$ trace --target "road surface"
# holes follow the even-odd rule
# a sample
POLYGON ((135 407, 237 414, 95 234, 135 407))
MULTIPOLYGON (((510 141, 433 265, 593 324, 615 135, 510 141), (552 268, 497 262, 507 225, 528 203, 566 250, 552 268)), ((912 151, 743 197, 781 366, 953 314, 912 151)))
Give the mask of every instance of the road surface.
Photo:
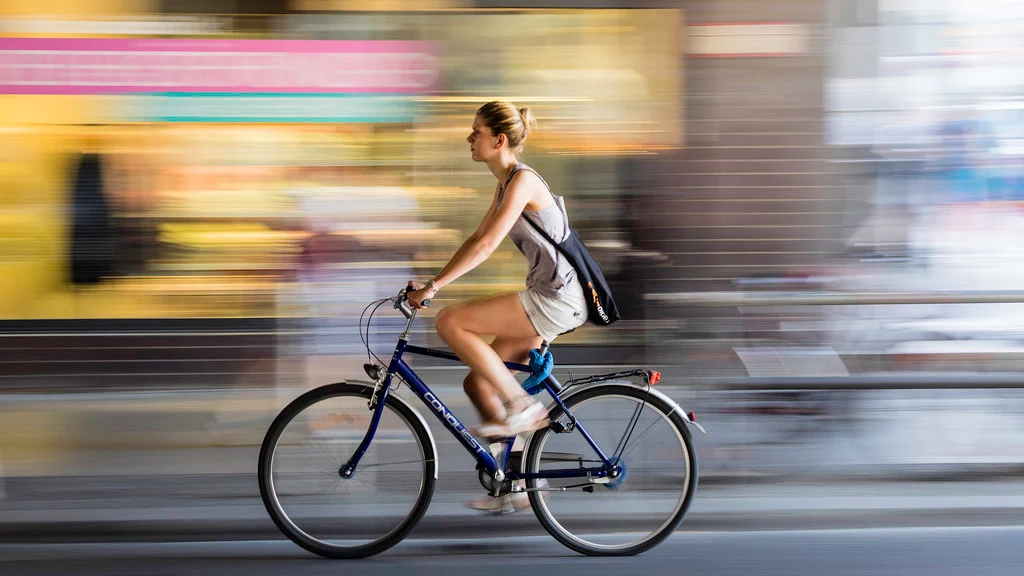
POLYGON ((501 569, 526 574, 581 573, 585 570, 604 574, 673 575, 845 576, 862 575, 880 576, 1019 575, 1024 565, 1024 526, 1002 527, 857 529, 798 531, 679 532, 647 554, 626 558, 590 558, 579 556, 544 536, 483 540, 409 540, 375 558, 353 561, 326 560, 314 557, 286 541, 236 541, 173 543, 25 544, 0 544, 0 573, 10 576, 59 575, 173 575, 190 574, 302 576, 358 574, 437 576, 477 575, 501 569))

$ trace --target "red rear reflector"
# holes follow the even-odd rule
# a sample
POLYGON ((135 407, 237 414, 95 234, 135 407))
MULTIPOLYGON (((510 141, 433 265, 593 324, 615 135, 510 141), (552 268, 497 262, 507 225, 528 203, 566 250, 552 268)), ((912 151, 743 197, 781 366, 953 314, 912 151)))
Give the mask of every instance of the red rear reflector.
POLYGON ((691 422, 696 422, 695 413, 696 412, 692 411, 689 414, 689 418, 691 422))
POLYGON ((658 383, 660 381, 661 377, 661 373, 657 371, 652 371, 649 379, 650 385, 654 385, 658 383))

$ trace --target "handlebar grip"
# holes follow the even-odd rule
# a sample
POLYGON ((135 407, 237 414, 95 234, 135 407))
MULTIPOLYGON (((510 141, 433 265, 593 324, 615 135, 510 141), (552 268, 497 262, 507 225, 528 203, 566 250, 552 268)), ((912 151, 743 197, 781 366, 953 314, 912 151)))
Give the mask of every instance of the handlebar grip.
MULTIPOLYGON (((406 294, 409 292, 416 290, 414 286, 411 285, 413 284, 408 284, 405 290, 406 290, 406 294)), ((431 302, 431 299, 427 299, 422 302, 423 307, 429 307, 431 302)))

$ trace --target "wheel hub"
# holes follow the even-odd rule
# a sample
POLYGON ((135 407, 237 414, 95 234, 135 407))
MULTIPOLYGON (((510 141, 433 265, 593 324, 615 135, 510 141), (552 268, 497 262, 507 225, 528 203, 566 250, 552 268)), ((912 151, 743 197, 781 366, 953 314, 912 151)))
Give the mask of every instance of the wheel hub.
POLYGON ((620 487, 626 478, 626 468, 623 462, 620 462, 617 457, 616 459, 612 460, 613 467, 609 475, 610 480, 603 485, 608 489, 614 490, 620 487))

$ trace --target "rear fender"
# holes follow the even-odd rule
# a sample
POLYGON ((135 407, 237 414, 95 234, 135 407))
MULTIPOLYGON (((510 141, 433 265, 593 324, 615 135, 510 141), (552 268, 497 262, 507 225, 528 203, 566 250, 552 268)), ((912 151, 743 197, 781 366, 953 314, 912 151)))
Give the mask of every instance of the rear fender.
MULTIPOLYGON (((698 430, 703 434, 707 433, 704 427, 695 421, 685 409, 676 401, 656 388, 652 386, 646 389, 648 394, 657 398, 667 405, 671 407, 671 411, 678 412, 685 422, 698 430)), ((644 389, 646 388, 632 383, 620 382, 598 382, 591 384, 585 385, 573 390, 568 394, 562 398, 563 402, 582 392, 598 388, 605 387, 609 388, 623 386, 630 386, 639 389, 644 389)))

